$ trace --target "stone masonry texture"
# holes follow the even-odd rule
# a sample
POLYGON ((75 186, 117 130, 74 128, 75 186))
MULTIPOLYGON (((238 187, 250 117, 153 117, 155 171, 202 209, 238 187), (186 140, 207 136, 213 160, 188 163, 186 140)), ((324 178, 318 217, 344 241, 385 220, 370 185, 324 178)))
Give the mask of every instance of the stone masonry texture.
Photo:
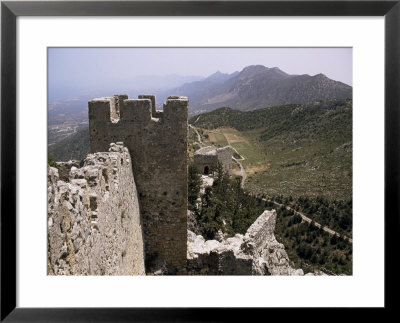
POLYGON ((197 167, 201 173, 206 174, 209 172, 205 171, 206 167, 208 171, 216 168, 219 162, 222 166, 223 170, 231 176, 232 172, 232 151, 233 153, 232 147, 226 146, 222 148, 218 148, 214 146, 208 146, 202 148, 198 150, 194 153, 194 162, 197 167))
POLYGON ((48 167, 48 275, 145 275, 143 234, 136 188, 131 169, 132 162, 128 149, 120 145, 112 144, 107 151, 88 155, 82 168, 78 168, 75 162, 59 163, 57 168, 48 167))
MULTIPOLYGON (((168 98, 164 104, 162 112, 155 109, 155 97, 150 95, 143 95, 136 99, 131 100, 125 95, 114 95, 116 96, 96 99, 89 102, 89 125, 91 153, 106 151, 111 142, 122 142, 129 150, 132 160, 132 169, 138 193, 144 234, 145 248, 146 270, 150 271, 154 264, 164 264, 170 273, 184 274, 186 270, 187 238, 187 136, 188 98, 173 96, 168 98)), ((121 191, 126 188, 121 185, 121 191)))

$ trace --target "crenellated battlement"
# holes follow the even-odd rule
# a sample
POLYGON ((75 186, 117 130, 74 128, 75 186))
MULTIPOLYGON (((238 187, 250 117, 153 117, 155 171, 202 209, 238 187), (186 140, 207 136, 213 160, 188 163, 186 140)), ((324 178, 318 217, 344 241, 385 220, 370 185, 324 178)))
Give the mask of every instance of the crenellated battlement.
POLYGON ((149 123, 152 118, 152 114, 151 107, 152 107, 150 99, 128 99, 123 101, 125 106, 121 110, 121 115, 120 120, 125 121, 144 124, 149 123))
POLYGON ((188 101, 186 97, 171 96, 164 102, 162 111, 156 110, 155 95, 139 95, 138 99, 129 99, 127 95, 116 95, 112 97, 103 97, 89 101, 89 125, 91 153, 107 151, 110 143, 115 142, 123 142, 129 150, 132 160, 132 168, 139 196, 141 214, 143 222, 146 257, 146 267, 150 268, 154 262, 164 262, 172 271, 181 272, 186 268, 187 214, 187 133, 188 101))
POLYGON ((153 118, 157 118, 161 117, 162 111, 156 109, 156 105, 155 96, 153 95, 140 95, 139 94, 138 99, 149 99, 151 101, 152 109, 151 107, 152 116, 153 118))
POLYGON ((182 97, 170 96, 163 105, 163 111, 164 115, 169 117, 173 116, 177 118, 177 120, 182 119, 185 113, 187 113, 188 104, 188 100, 187 97, 182 97))
POLYGON ((171 124, 181 125, 180 120, 184 119, 187 114, 188 104, 188 97, 170 96, 163 105, 163 110, 156 110, 155 103, 155 95, 139 95, 137 99, 128 99, 128 95, 116 95, 113 97, 103 97, 94 99, 89 102, 89 119, 96 121, 110 122, 115 123, 122 122, 132 122, 138 124, 146 124, 155 119, 160 119, 171 124))

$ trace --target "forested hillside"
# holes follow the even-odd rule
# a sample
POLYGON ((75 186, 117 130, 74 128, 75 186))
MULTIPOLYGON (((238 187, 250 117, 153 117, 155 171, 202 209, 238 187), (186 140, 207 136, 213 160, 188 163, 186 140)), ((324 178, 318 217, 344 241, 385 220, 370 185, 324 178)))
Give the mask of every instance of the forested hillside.
POLYGON ((335 100, 304 105, 289 105, 244 112, 227 108, 223 108, 191 118, 190 123, 199 131, 205 144, 214 144, 218 146, 231 145, 244 159, 242 163, 246 170, 248 177, 246 187, 254 193, 261 194, 291 196, 323 196, 331 200, 335 199, 348 200, 352 195, 352 100, 335 100))
POLYGON ((83 160, 90 151, 89 133, 87 125, 85 126, 77 131, 77 132, 58 142, 48 147, 48 152, 53 153, 56 160, 59 161, 67 161, 72 159, 79 160, 83 160))

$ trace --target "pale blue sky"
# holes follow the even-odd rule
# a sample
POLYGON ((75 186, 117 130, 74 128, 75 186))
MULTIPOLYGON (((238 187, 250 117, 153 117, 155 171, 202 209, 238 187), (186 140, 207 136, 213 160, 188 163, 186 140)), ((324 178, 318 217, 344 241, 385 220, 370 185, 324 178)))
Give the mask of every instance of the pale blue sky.
MULTIPOLYGON (((277 67, 290 74, 306 74, 313 75, 322 73, 333 79, 352 85, 352 48, 347 48, 48 48, 49 98, 54 98, 64 93, 73 93, 102 90, 112 87, 117 87, 126 82, 132 82, 133 87, 137 86, 135 77, 143 75, 154 76, 159 76, 175 74, 186 76, 192 75, 207 76, 217 71, 225 73, 230 73, 241 70, 248 65, 264 65, 268 67, 277 67)), ((157 83, 155 79, 154 85, 156 89, 157 83)))

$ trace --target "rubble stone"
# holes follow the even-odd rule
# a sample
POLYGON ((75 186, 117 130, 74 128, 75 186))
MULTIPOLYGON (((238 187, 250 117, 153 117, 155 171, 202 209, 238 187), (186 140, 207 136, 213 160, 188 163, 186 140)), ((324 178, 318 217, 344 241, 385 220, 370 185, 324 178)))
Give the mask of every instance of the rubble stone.
POLYGON ((129 152, 121 145, 113 145, 109 152, 105 152, 88 155, 82 168, 72 167, 70 163, 60 164, 64 179, 60 179, 59 170, 50 166, 48 169, 48 275, 145 275, 144 258, 144 247, 142 229, 137 192, 130 165, 120 161, 130 159, 129 152), (121 190, 115 189, 111 182, 115 182, 125 189, 121 190), (69 167, 67 173, 65 164, 69 167))
POLYGON ((245 235, 237 234, 233 237, 224 239, 220 242, 216 240, 209 240, 205 241, 203 237, 192 232, 188 231, 188 274, 194 274, 221 275, 305 275, 301 269, 295 269, 290 266, 290 261, 284 248, 284 246, 277 241, 274 235, 276 220, 276 210, 263 212, 248 230, 245 235))

